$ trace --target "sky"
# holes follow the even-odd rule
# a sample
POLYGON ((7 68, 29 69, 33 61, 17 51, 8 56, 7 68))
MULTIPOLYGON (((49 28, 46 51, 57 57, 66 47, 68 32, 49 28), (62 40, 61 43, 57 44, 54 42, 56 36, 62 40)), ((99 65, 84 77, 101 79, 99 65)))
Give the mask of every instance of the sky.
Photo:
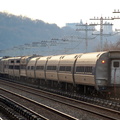
MULTIPOLYGON (((39 19, 51 24, 55 23, 56 24, 60 27, 66 26, 64 25, 67 23, 79 23, 82 18, 84 24, 85 23, 87 22, 89 24, 92 22, 98 22, 100 21, 91 20, 89 19, 96 17, 109 17, 120 16, 120 13, 113 13, 114 10, 118 10, 120 7, 120 0, 0 0, 0 12, 6 12, 11 13, 15 15, 20 15, 28 17, 34 19, 39 19)), ((119 20, 115 20, 113 21, 109 20, 110 24, 112 22, 115 26, 116 28, 120 28, 120 18, 119 20)))

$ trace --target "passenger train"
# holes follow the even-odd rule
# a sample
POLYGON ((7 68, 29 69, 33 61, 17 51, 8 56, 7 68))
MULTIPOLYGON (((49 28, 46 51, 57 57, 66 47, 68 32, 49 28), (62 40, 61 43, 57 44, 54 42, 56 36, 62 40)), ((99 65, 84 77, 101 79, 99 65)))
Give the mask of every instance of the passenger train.
POLYGON ((12 80, 22 82, 20 83, 25 83, 30 85, 39 87, 42 86, 61 90, 69 92, 74 92, 86 94, 107 94, 111 95, 118 96, 120 97, 120 51, 104 51, 102 52, 85 53, 73 54, 66 55, 48 56, 24 56, 14 57, 2 58, 0 61, 0 76, 8 78, 12 80))

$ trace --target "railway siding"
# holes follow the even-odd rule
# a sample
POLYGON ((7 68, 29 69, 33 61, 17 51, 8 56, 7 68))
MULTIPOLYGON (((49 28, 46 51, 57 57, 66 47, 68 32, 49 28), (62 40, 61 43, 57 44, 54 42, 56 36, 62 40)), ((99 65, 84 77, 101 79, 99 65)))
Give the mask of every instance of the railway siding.
MULTIPOLYGON (((11 87, 8 85, 7 84, 7 89, 12 90, 18 92, 18 93, 31 98, 32 99, 36 100, 37 102, 41 102, 45 104, 50 106, 51 107, 55 109, 59 109, 59 111, 63 111, 62 112, 71 114, 71 116, 76 116, 79 120, 80 118, 88 120, 92 119, 90 120, 96 119, 94 120, 99 120, 97 115, 97 113, 98 111, 93 107, 89 108, 91 107, 88 105, 86 105, 86 106, 81 103, 77 104, 77 101, 74 101, 72 98, 71 102, 71 104, 75 104, 74 105, 74 109, 72 106, 70 107, 69 108, 67 104, 66 105, 64 104, 63 106, 63 101, 67 103, 69 103, 70 103, 70 101, 64 98, 62 101, 62 97, 57 98, 57 95, 55 99, 60 99, 55 102, 53 102, 52 98, 55 97, 55 95, 52 96, 51 94, 51 96, 47 94, 45 95, 44 93, 44 97, 44 99, 42 95, 41 97, 42 93, 42 92, 39 91, 41 90, 37 90, 32 88, 26 87, 25 89, 25 85, 23 88, 21 85, 17 85, 19 86, 13 89, 13 87, 11 87), (97 116, 96 118, 95 115, 91 115, 90 112, 91 111, 92 113, 92 109, 94 111, 96 111, 96 115, 97 116), (85 108, 87 108, 90 110, 87 113, 83 112, 84 110, 85 112, 85 108), (47 98, 45 98, 45 96, 47 96, 49 97, 47 98), (75 110, 75 106, 79 106, 76 108, 75 110), (19 90, 17 89, 18 87, 19 89, 19 90), (47 99, 50 98, 52 99, 50 100, 51 99, 47 99), (22 92, 25 91, 27 92, 22 92), (20 89, 21 87, 21 91, 20 89), (60 102, 61 100, 61 104, 60 102), (60 107, 61 105, 61 109, 60 107), (88 117, 89 115, 89 119, 88 117), (73 101, 73 103, 72 102, 73 101)), ((107 111, 104 111, 100 114, 103 114, 104 117, 105 113, 107 117, 107 115, 107 111)), ((114 118, 116 117, 112 116, 112 111, 111 113, 108 113, 109 114, 113 117, 110 118, 112 119, 116 119, 114 118)), ((12 85, 12 83, 11 82, 11 85, 14 86, 16 85, 12 85)), ((118 116, 119 116, 118 112, 116 115, 118 114, 118 116)), ((116 118, 117 120, 117 115, 116 118)))
POLYGON ((78 120, 78 119, 64 113, 60 112, 59 111, 47 106, 37 102, 31 99, 25 97, 21 95, 19 95, 17 94, 4 89, 1 89, 3 95, 4 93, 6 97, 7 96, 12 99, 16 101, 18 105, 19 104, 22 104, 20 105, 25 106, 35 112, 39 114, 43 114, 42 115, 47 117, 48 119, 53 120, 57 120, 55 119, 60 120, 78 120))

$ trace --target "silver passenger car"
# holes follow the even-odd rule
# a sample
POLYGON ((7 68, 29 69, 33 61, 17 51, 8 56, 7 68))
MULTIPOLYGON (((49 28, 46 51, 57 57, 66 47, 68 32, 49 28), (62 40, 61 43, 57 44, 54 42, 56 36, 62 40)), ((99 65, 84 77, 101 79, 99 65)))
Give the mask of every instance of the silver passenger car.
POLYGON ((35 77, 35 71, 37 60, 40 58, 38 57, 33 57, 35 58, 31 58, 27 65, 27 78, 31 78, 34 79, 35 77))
POLYGON ((26 79, 27 74, 26 71, 27 65, 29 61, 31 58, 31 56, 23 56, 22 58, 21 56, 20 65, 20 75, 21 79, 26 79))
POLYGON ((4 61, 4 73, 5 77, 8 77, 8 75, 9 69, 8 71, 9 67, 9 61, 8 63, 9 58, 3 59, 4 61))
POLYGON ((100 53, 88 53, 84 54, 78 57, 78 58, 75 65, 75 75, 74 73, 75 82, 76 84, 85 85, 95 86, 96 82, 95 84, 95 79, 94 74, 95 76, 94 72, 96 64, 98 57, 99 54, 100 56, 100 53))
POLYGON ((73 54, 71 55, 67 55, 61 56, 61 58, 59 64, 59 68, 58 75, 59 81, 68 82, 66 83, 71 83, 75 84, 74 77, 74 69, 75 63, 79 55, 80 56, 83 54, 73 54))
POLYGON ((10 78, 13 78, 14 76, 14 57, 10 57, 8 60, 8 67, 9 65, 8 70, 8 74, 10 78))
POLYGON ((80 57, 79 56, 76 62, 75 69, 74 79, 75 77, 75 83, 78 84, 90 86, 94 86, 97 90, 104 89, 106 87, 114 85, 120 85, 120 55, 120 51, 105 51, 103 52, 86 53, 84 54, 80 57))
POLYGON ((20 63, 21 57, 14 57, 14 76, 16 79, 20 79, 20 63))
POLYGON ((10 78, 14 78, 19 79, 20 77, 20 61, 21 57, 12 57, 8 59, 8 67, 9 65, 8 69, 8 73, 10 78))
POLYGON ((99 86, 104 86, 102 85, 107 86, 105 85, 110 86, 114 86, 114 87, 118 85, 119 87, 120 85, 120 51, 108 51, 101 53, 98 55, 98 59, 96 63, 96 70, 95 75, 96 85, 99 86))
POLYGON ((59 80, 58 77, 58 70, 59 62, 62 56, 60 55, 58 56, 53 56, 49 58, 47 63, 46 66, 46 78, 47 80, 51 80, 58 81, 59 80))
POLYGON ((1 58, 3 57, 0 57, 0 75, 3 75, 4 73, 4 60, 6 60, 1 58))
POLYGON ((46 71, 45 73, 46 69, 46 65, 48 61, 48 59, 52 58, 49 56, 45 56, 47 57, 41 57, 37 60, 36 64, 36 68, 35 73, 36 79, 44 79, 45 81, 46 77, 46 71))

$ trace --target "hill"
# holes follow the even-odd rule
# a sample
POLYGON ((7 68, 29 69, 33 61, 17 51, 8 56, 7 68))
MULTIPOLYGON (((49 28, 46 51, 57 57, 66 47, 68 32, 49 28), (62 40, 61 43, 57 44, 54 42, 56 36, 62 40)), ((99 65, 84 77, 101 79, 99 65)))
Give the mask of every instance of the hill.
MULTIPOLYGON (((1 49, 5 49, 11 47, 22 44, 29 43, 37 41, 47 40, 51 40, 53 38, 59 38, 63 36, 67 33, 68 35, 68 30, 67 31, 60 28, 55 24, 49 24, 44 22, 40 20, 33 20, 29 18, 21 16, 16 16, 11 14, 3 13, 1 11, 0 16, 0 39, 1 49)), ((73 31, 71 30, 69 30, 69 31, 73 31)))
MULTIPOLYGON (((5 13, 0 12, 0 46, 1 44, 0 51, 0 56, 9 55, 15 56, 22 55, 34 54, 49 55, 65 54, 76 53, 86 52, 86 46, 87 47, 87 53, 88 52, 97 51, 99 50, 100 42, 100 37, 98 36, 96 37, 91 34, 93 33, 88 33, 88 37, 94 38, 96 39, 88 39, 87 42, 88 46, 87 46, 86 45, 85 34, 84 32, 77 32, 73 29, 68 27, 59 28, 56 24, 50 24, 40 20, 33 20, 27 17, 20 16, 16 16, 11 14, 5 13), (61 38, 59 39, 52 39, 54 38, 61 38)), ((111 49, 111 46, 116 46, 116 43, 120 41, 120 36, 118 35, 114 36, 112 35, 107 37, 103 35, 103 46, 108 47, 108 49, 111 49)), ((99 32, 98 30, 97 33, 99 32)))

